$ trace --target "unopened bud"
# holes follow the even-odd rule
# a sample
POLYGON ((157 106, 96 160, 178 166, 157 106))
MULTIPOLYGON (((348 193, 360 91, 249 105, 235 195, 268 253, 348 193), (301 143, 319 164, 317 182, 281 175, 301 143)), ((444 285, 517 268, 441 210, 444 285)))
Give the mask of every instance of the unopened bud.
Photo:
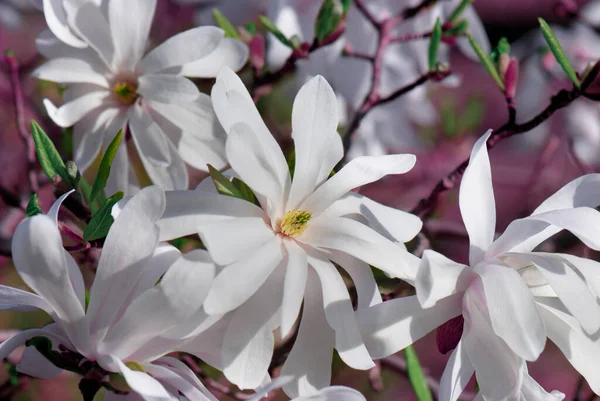
POLYGON ((502 55, 501 53, 498 59, 498 65, 497 65, 500 76, 504 76, 505 75, 509 65, 511 61, 511 57, 507 53, 503 53, 502 55))
POLYGON ((249 59, 251 64, 254 69, 260 71, 264 67, 265 63, 265 41, 263 36, 259 35, 255 35, 248 43, 249 51, 249 59))
POLYGON ((519 70, 519 65, 516 59, 510 59, 507 67, 503 75, 504 82, 505 86, 505 91, 507 98, 512 99, 515 97, 518 80, 519 70))

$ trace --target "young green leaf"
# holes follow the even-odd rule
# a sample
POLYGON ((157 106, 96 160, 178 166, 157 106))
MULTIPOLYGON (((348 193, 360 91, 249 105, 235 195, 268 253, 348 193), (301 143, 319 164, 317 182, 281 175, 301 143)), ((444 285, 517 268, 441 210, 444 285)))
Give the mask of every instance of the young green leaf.
POLYGON ((433 71, 435 69, 437 62, 437 58, 439 47, 441 41, 442 35, 442 29, 439 18, 437 18, 433 29, 429 45, 428 60, 428 66, 430 71, 433 71))
POLYGON ((416 352, 412 346, 409 346, 403 350, 407 368, 408 377, 414 392, 417 397, 418 401, 433 401, 432 395, 424 374, 416 352))
POLYGON ((218 192, 223 195, 243 199, 243 195, 239 189, 225 176, 218 170, 213 167, 213 166, 208 163, 209 173, 217 191, 218 192))
POLYGON ((107 235, 114 220, 111 214, 112 209, 115 204, 122 199, 124 195, 122 191, 117 193, 108 198, 102 206, 92 217, 89 223, 83 233, 83 239, 87 242, 97 239, 103 238, 107 235))
POLYGON ((320 9, 315 24, 315 35, 318 42, 320 43, 337 29, 344 18, 347 11, 340 0, 325 0, 320 9))
POLYGON ((490 58, 496 63, 498 63, 502 54, 509 54, 510 52, 510 45, 506 37, 502 37, 499 41, 497 45, 492 51, 490 55, 490 58))
POLYGON ((256 25, 254 22, 250 22, 246 24, 245 28, 248 33, 252 36, 256 33, 256 25))
POLYGON ((232 180, 232 184, 238 189, 242 196, 241 200, 242 199, 249 201, 251 203, 257 203, 257 200, 255 195, 252 190, 246 183, 239 179, 235 177, 232 180))
POLYGON ((92 187, 89 200, 90 206, 97 199, 99 194, 101 194, 106 186, 110 173, 112 164, 122 140, 123 136, 122 128, 110 143, 105 152, 100 163, 97 175, 92 187))
POLYGON ((70 183, 71 180, 67 172, 65 164, 53 143, 38 123, 32 120, 31 123, 31 129, 39 162, 46 176, 52 181, 54 177, 58 175, 65 182, 70 183))
POLYGON ((240 40, 239 34, 236 29, 231 23, 218 9, 214 8, 213 11, 213 17, 217 24, 225 33, 225 37, 228 37, 240 40))
POLYGON ((486 70, 494 80, 501 90, 505 89, 503 81, 500 76, 497 69, 494 64, 490 57, 485 53, 481 47, 473 37, 469 33, 468 38, 470 44, 473 48, 476 53, 482 64, 486 70))
POLYGON ((457 20, 462 14, 466 7, 471 4, 476 0, 462 0, 458 6, 454 9, 448 21, 453 22, 457 20))
POLYGON ((261 15, 259 18, 261 22, 267 30, 273 34, 279 41, 288 47, 294 49, 294 45, 276 26, 267 16, 261 15))
POLYGON ((577 88, 581 87, 579 80, 576 73, 566 55, 558 39, 544 19, 538 18, 544 38, 553 54, 556 60, 566 74, 571 80, 577 88))
POLYGON ((39 214, 43 214, 43 212, 40 207, 39 202, 38 196, 35 192, 31 197, 27 205, 26 210, 26 216, 30 217, 39 214))

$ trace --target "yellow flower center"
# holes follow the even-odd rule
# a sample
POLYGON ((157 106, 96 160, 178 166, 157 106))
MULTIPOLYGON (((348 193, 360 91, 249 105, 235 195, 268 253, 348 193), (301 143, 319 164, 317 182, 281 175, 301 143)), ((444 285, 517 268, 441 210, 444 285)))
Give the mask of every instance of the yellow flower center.
POLYGON ((113 91, 117 98, 120 103, 128 105, 133 104, 138 97, 137 90, 137 84, 129 81, 118 81, 113 87, 113 91))
POLYGON ((287 236, 294 237, 302 234, 308 226, 308 221, 312 218, 312 213, 307 211, 301 210, 289 210, 282 219, 280 225, 280 232, 287 236))

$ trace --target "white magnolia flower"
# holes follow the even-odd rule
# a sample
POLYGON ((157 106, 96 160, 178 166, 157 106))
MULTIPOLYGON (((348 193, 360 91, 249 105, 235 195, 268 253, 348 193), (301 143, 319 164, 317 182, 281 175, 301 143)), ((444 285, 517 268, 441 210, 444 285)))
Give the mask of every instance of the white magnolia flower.
MULTIPOLYGON (((106 239, 87 305, 83 278, 75 261, 63 247, 56 216, 65 195, 56 202, 47 215, 39 215, 24 219, 17 228, 13 238, 12 251, 15 267, 23 280, 35 293, 28 292, 7 286, 0 286, 0 309, 24 311, 39 309, 46 311, 55 323, 40 329, 30 329, 17 334, 0 345, 0 358, 4 358, 27 340, 39 336, 49 337, 55 346, 62 345, 91 361, 96 361, 105 371, 122 373, 129 386, 146 400, 178 400, 178 390, 194 401, 217 400, 199 383, 194 390, 189 387, 193 373, 180 362, 160 357, 175 350, 182 342, 168 338, 169 331, 175 330, 200 309, 215 272, 215 268, 206 251, 198 250, 182 255, 172 246, 158 243, 157 219, 162 215, 165 205, 164 192, 157 187, 147 187, 129 201, 113 224, 106 239)), ((38 377, 47 378, 57 376, 60 370, 41 357, 35 350, 27 348, 19 367, 20 371, 38 377)))
MULTIPOLYGON (((283 337, 294 327, 304 298, 303 318, 295 345, 283 367, 283 373, 300 379, 283 389, 292 396, 309 394, 329 384, 333 346, 347 364, 358 369, 367 369, 373 365, 357 327, 349 294, 343 279, 332 262, 337 263, 351 276, 358 293, 358 308, 364 308, 382 301, 368 263, 393 276, 411 281, 419 259, 407 252, 403 243, 412 239, 423 225, 418 217, 381 205, 351 190, 377 180, 388 174, 401 174, 411 169, 415 162, 414 155, 397 155, 357 158, 328 180, 330 172, 343 156, 341 139, 336 130, 338 123, 335 94, 320 75, 308 82, 300 91, 295 101, 292 116, 293 137, 295 144, 295 167, 293 180, 282 151, 262 120, 246 88, 233 71, 223 68, 212 91, 213 106, 227 134, 227 157, 234 171, 256 194, 260 206, 243 200, 205 191, 201 187, 195 191, 178 191, 167 193, 167 209, 160 223, 162 240, 198 233, 216 263, 222 267, 203 306, 208 315, 225 315, 223 327, 221 362, 225 376, 242 388, 254 388, 264 381, 271 358, 274 341, 272 331, 279 327, 283 337)), ((193 346, 188 344, 187 350, 193 352, 193 346)))
MULTIPOLYGON (((359 392, 351 388, 340 386, 332 386, 323 389, 310 396, 300 397, 294 398, 289 401, 366 401, 365 397, 359 392)), ((247 401, 258 401, 267 395, 267 393, 285 384, 290 382, 293 378, 289 376, 282 376, 272 381, 269 385, 265 386, 261 389, 257 390, 256 394, 247 401)))
POLYGON ((433 251, 425 251, 415 284, 418 296, 398 299, 358 313, 365 343, 373 356, 382 357, 398 351, 450 319, 460 316, 464 317, 464 330, 442 376, 440 400, 455 401, 475 372, 483 400, 547 400, 562 399, 562 393, 547 394, 528 376, 525 361, 535 361, 544 348, 547 337, 559 347, 572 364, 585 378, 596 393, 600 393, 600 374, 595 367, 600 350, 600 343, 596 340, 600 327, 600 309, 597 302, 600 296, 599 263, 570 255, 533 252, 534 247, 565 228, 595 249, 600 249, 600 213, 593 209, 598 203, 600 191, 600 174, 584 176, 568 184, 540 205, 529 217, 513 221, 499 238, 494 241, 496 213, 486 142, 491 132, 487 132, 475 145, 461 184, 459 202, 461 212, 470 240, 470 266, 458 264, 433 251))
MULTIPOLYGON (((62 127, 74 126, 75 161, 80 170, 86 170, 101 149, 106 147, 121 128, 130 133, 145 170, 152 181, 165 189, 187 189, 188 175, 184 161, 196 168, 206 170, 207 162, 220 169, 226 165, 224 157, 224 135, 215 120, 209 96, 199 92, 198 88, 184 76, 201 77, 214 77, 221 66, 226 65, 240 69, 247 57, 247 47, 239 41, 224 37, 224 32, 216 27, 200 27, 178 34, 144 55, 157 0, 105 0, 100 7, 89 2, 79 3, 69 24, 90 47, 83 49, 72 48, 44 34, 38 41, 39 50, 51 60, 35 70, 33 75, 41 79, 67 84, 64 96, 65 102, 58 110, 48 99, 45 104, 51 118, 62 127)), ((124 140, 114 161, 107 191, 125 190, 134 191, 137 185, 124 140)))

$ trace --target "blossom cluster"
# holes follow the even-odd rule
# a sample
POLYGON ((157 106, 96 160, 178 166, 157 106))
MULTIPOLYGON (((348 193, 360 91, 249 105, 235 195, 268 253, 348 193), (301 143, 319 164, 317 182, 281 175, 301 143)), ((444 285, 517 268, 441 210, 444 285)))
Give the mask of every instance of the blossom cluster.
MULTIPOLYGON (((47 326, 21 331, 0 344, 0 360, 26 345, 16 368, 18 373, 49 380, 68 370, 81 376, 80 389, 86 401, 104 387, 106 400, 218 400, 189 359, 217 369, 250 400, 257 401, 279 388, 295 401, 365 401, 365 396, 351 387, 331 386, 334 356, 353 369, 367 371, 437 329, 438 350, 450 355, 439 384, 439 400, 456 401, 476 378, 478 400, 552 401, 566 398, 562 388, 543 388, 529 373, 527 364, 539 359, 550 339, 595 392, 600 395, 600 264, 588 254, 580 257, 543 246, 559 236, 600 252, 600 174, 589 172, 565 184, 530 212, 499 230, 489 150, 501 139, 537 128, 555 112, 582 96, 588 100, 575 104, 570 126, 587 125, 578 116, 588 107, 599 117, 594 89, 600 68, 592 55, 573 69, 549 30, 542 30, 554 58, 547 63, 546 80, 565 71, 575 86, 552 97, 550 106, 527 123, 517 124, 515 113, 529 87, 516 94, 519 65, 502 43, 493 51, 470 1, 429 1, 390 6, 384 2, 296 1, 247 2, 244 7, 267 9, 266 38, 246 27, 239 32, 218 12, 219 27, 206 25, 186 30, 156 44, 149 39, 158 0, 44 0, 41 4, 48 27, 36 39, 37 50, 46 59, 30 75, 61 87, 62 105, 44 98, 44 111, 56 126, 73 131, 73 162, 65 164, 42 129, 34 122, 31 131, 40 164, 58 196, 46 214, 33 197, 12 236, 11 255, 16 272, 31 291, 0 284, 0 309, 23 312, 41 309, 53 320, 47 326), (469 59, 480 60, 506 97, 510 122, 477 138, 470 149, 470 158, 413 211, 384 205, 359 192, 361 187, 410 173, 423 159, 412 154, 389 152, 398 146, 421 148, 417 127, 439 119, 428 89, 439 82, 455 88, 462 80, 449 69, 450 46, 455 46, 469 59), (458 207, 469 243, 468 262, 462 264, 423 244, 426 221, 440 193, 449 189, 459 177, 458 207), (259 106, 261 97, 290 68, 296 69, 291 114, 291 152, 285 151, 259 106), (101 248, 92 270, 76 256, 101 248), (256 76, 252 85, 245 84, 243 68, 249 62, 256 76), (426 42, 395 45, 423 30, 426 42), (191 168, 205 173, 197 186, 190 190, 191 168), (403 292, 382 292, 382 280, 393 281, 403 292), (209 94, 200 91, 197 78, 210 79, 209 94), (283 341, 289 346, 282 358, 276 351, 283 341), (344 125, 352 128, 343 137, 337 130, 344 125), (94 177, 92 187, 85 189, 86 177, 94 177), (336 26, 321 23, 326 15, 336 26)), ((598 154, 576 138, 574 153, 589 163, 598 154)), ((224 0, 224 10, 240 5, 224 0)), ((527 63, 540 62, 535 54, 527 63)))

